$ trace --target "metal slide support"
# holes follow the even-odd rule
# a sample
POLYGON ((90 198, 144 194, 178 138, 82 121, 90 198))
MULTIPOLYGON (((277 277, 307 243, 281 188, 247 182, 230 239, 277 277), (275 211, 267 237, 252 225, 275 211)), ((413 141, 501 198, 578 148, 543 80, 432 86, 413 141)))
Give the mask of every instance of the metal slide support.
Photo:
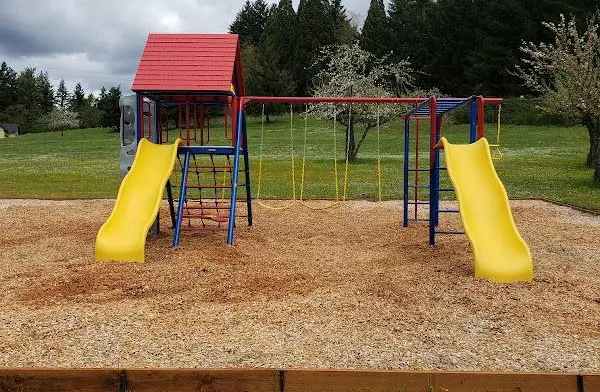
POLYGON ((176 214, 175 210, 173 197, 172 192, 172 185, 170 180, 168 180, 166 184, 167 194, 169 206, 169 210, 172 224, 172 228, 174 229, 176 225, 176 214))
POLYGON ((227 241, 228 246, 233 244, 233 240, 235 225, 236 202, 237 196, 238 177, 239 171, 239 166, 241 143, 241 136, 243 125, 242 120, 243 112, 240 108, 237 112, 237 119, 236 126, 237 124, 235 143, 234 163, 231 188, 231 193, 230 208, 227 241))
POLYGON ((403 170, 404 174, 403 191, 404 195, 403 200, 403 226, 408 228, 408 218, 409 210, 408 212, 409 190, 409 154, 410 150, 409 145, 410 121, 410 118, 406 115, 404 123, 404 166, 403 170))
MULTIPOLYGON (((160 124, 160 101, 154 99, 154 110, 152 110, 152 104, 149 105, 150 116, 153 116, 149 121, 148 125, 150 129, 150 139, 153 143, 160 144, 160 136, 159 132, 160 124), (154 120, 154 128, 155 132, 152 132, 152 120, 154 120)), ((150 234, 154 236, 158 236, 160 231, 160 209, 157 214, 156 218, 149 231, 150 234)))
POLYGON ((191 153, 189 149, 186 149, 185 152, 184 164, 182 170, 182 176, 181 180, 179 201, 178 206, 178 210, 176 220, 173 243, 173 247, 179 246, 180 240, 180 235, 182 223, 182 219, 184 206, 186 198, 187 178, 191 153))

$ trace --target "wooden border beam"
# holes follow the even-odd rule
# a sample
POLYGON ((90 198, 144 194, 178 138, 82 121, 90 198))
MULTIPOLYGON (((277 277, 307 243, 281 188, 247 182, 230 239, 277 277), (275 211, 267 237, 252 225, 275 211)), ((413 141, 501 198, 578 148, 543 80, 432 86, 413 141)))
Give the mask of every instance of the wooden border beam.
POLYGON ((0 369, 0 392, 59 392, 66 391, 103 392, 148 392, 152 391, 205 392, 394 392, 600 392, 600 373, 581 375, 570 373, 448 372, 361 370, 306 370, 294 369, 286 370, 264 369, 50 369, 0 369))

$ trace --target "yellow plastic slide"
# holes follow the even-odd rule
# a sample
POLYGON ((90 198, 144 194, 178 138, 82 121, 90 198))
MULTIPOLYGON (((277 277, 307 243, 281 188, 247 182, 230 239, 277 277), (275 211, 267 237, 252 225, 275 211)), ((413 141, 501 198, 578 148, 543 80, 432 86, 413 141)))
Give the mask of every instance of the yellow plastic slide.
POLYGON ((532 280, 533 270, 531 254, 527 245, 518 232, 512 215, 506 191, 495 170, 490 153, 489 144, 484 137, 472 144, 456 145, 450 143, 442 137, 440 143, 444 149, 449 176, 456 192, 461 216, 464 228, 473 249, 475 264, 475 276, 501 283, 506 283, 532 280))
POLYGON ((167 181, 170 177, 176 160, 178 147, 181 143, 181 139, 177 139, 173 145, 157 145, 143 138, 139 144, 133 164, 120 186, 115 206, 108 219, 100 229, 96 238, 95 257, 97 261, 112 260, 143 262, 146 236, 158 213, 163 194, 163 190, 167 181))

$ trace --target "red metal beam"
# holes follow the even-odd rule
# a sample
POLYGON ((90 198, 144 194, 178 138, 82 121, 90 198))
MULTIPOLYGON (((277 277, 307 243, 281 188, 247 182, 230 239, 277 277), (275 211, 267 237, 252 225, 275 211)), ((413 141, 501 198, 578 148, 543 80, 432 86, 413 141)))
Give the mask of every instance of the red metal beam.
POLYGON ((382 97, 272 97, 250 96, 242 97, 242 105, 244 108, 247 104, 254 103, 397 103, 395 104, 406 103, 418 104, 427 100, 427 98, 404 98, 382 97))
MULTIPOLYGON (((428 100, 430 98, 412 97, 278 97, 256 96, 241 97, 242 107, 244 107, 248 104, 253 103, 373 103, 420 104, 428 100)), ((496 106, 503 102, 503 98, 484 98, 484 104, 496 106)))

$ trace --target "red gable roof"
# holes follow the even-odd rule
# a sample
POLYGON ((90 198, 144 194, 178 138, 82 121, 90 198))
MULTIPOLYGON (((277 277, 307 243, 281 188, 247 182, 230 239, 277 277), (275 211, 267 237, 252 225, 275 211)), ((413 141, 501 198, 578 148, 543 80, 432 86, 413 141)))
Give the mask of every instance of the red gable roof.
POLYGON ((244 95, 243 79, 240 56, 238 35, 232 34, 150 34, 148 39, 137 70, 132 87, 133 92, 230 92, 232 84, 238 96, 244 95))

